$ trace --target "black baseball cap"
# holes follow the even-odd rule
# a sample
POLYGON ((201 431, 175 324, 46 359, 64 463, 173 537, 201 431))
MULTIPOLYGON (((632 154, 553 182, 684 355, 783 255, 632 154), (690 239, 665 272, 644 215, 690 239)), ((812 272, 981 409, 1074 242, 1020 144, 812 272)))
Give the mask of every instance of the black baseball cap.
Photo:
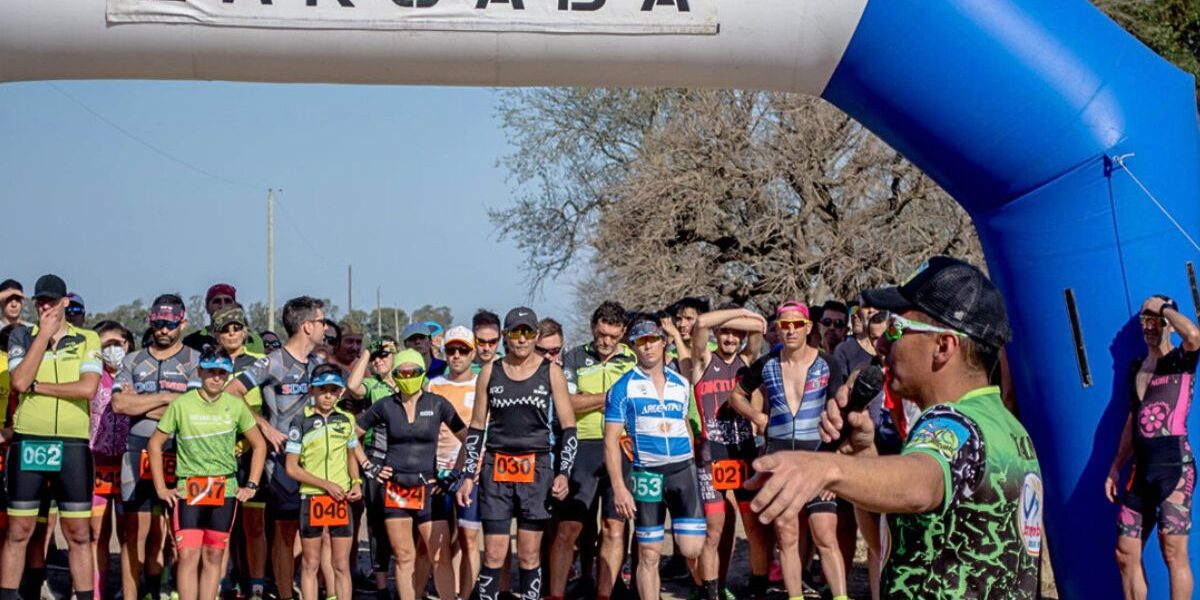
POLYGON ((518 307, 509 311, 504 320, 504 330, 509 331, 524 326, 536 331, 538 327, 538 319, 534 311, 527 307, 518 307))
POLYGON ((863 304, 894 312, 909 310, 919 310, 950 327, 964 333, 977 342, 996 349, 1003 347, 1012 337, 1003 298, 997 288, 980 269, 961 260, 944 256, 935 256, 928 260, 898 286, 863 291, 863 304))
POLYGON ((68 295, 67 287, 64 281, 56 275, 50 274, 41 276, 36 282, 33 298, 43 298, 51 300, 58 300, 68 295))

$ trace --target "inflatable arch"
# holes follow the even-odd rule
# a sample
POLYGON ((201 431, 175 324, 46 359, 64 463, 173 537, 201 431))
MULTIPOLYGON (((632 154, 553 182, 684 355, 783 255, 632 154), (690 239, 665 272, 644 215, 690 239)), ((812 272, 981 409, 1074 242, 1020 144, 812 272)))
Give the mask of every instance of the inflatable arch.
MULTIPOLYGON (((1186 263, 1198 253, 1185 232, 1200 234, 1200 151, 1193 80, 1143 47, 1084 0, 450 0, 27 0, 0 3, 0 81, 125 78, 512 86, 547 85, 739 87, 818 94, 857 118, 932 176, 972 215, 984 246, 990 271, 1006 296, 1016 335, 1010 350, 1021 413, 1030 427, 1046 477, 1044 515, 1059 588, 1064 598, 1116 598, 1121 594, 1113 558, 1116 510, 1103 499, 1103 479, 1126 414, 1125 366, 1142 348, 1135 317, 1142 298, 1153 292, 1194 300, 1186 263)), ((1146 555, 1154 595, 1165 594, 1166 571, 1152 545, 1146 555)), ((1200 556, 1200 536, 1192 536, 1191 557, 1200 556)))

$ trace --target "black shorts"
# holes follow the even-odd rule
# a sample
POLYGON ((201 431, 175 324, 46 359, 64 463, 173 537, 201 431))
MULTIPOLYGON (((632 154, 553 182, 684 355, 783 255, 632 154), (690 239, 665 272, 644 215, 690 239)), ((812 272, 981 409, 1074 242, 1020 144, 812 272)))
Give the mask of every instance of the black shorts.
POLYGON ((383 490, 384 486, 375 480, 367 479, 364 486, 364 494, 366 502, 368 539, 373 572, 388 572, 392 559, 391 547, 387 536, 384 512, 383 490))
POLYGON ((351 506, 346 504, 347 517, 346 524, 335 526, 313 526, 310 522, 311 513, 310 509, 311 503, 311 497, 302 495, 300 507, 300 525, 299 532, 301 537, 306 539, 319 538, 327 530, 330 536, 334 538, 350 538, 353 533, 352 521, 353 522, 351 506))
POLYGON ((1142 539, 1149 534, 1148 524, 1157 523, 1160 535, 1189 535, 1191 530, 1191 511, 1197 473, 1195 462, 1164 464, 1139 464, 1135 463, 1118 517, 1118 531, 1121 536, 1142 539))
MULTIPOLYGON (((576 457, 576 462, 570 478, 568 496, 556 505, 555 514, 560 521, 584 522, 593 515, 592 509, 599 496, 602 506, 602 518, 618 520, 623 519, 616 511, 612 487, 604 461, 604 440, 580 440, 576 457)), ((627 458, 622 453, 622 469, 628 488, 631 466, 627 458)))
MULTIPOLYGON (((165 511, 167 505, 158 498, 152 479, 142 476, 142 454, 148 443, 148 438, 132 435, 128 436, 128 449, 122 458, 121 471, 121 488, 122 510, 127 514, 139 512, 165 511)), ((164 459, 168 487, 174 487, 174 467, 164 459)), ((173 440, 168 440, 163 447, 164 457, 174 454, 173 440)))
POLYGON ((413 519, 417 525, 435 521, 450 521, 451 510, 447 501, 449 497, 441 492, 436 483, 424 483, 425 490, 424 503, 420 509, 387 507, 389 492, 387 488, 383 488, 384 499, 383 516, 385 520, 396 519, 413 519))
POLYGON ((90 518, 94 477, 93 457, 87 439, 59 438, 19 434, 9 449, 5 460, 7 477, 8 515, 16 517, 37 517, 43 499, 48 497, 54 500, 62 518, 90 518), (61 442, 61 455, 56 458, 60 466, 54 471, 24 470, 21 458, 23 450, 35 451, 35 445, 50 441, 54 448, 61 442))
POLYGON ((664 523, 669 511, 675 536, 706 536, 706 520, 700 497, 698 473, 695 464, 690 461, 658 467, 635 467, 633 477, 636 483, 640 473, 648 473, 661 476, 661 500, 657 502, 635 501, 636 506, 635 527, 635 536, 639 544, 649 544, 662 542, 665 534, 664 523))
POLYGON ((725 509, 726 490, 715 490, 718 483, 723 487, 736 483, 739 478, 743 484, 731 490, 740 509, 744 512, 749 510, 749 504, 754 496, 754 492, 745 488, 744 483, 754 474, 752 463, 758 456, 758 449, 754 443, 754 439, 750 439, 736 445, 708 442, 704 442, 704 451, 711 463, 707 469, 701 469, 699 473, 702 498, 706 514, 723 513, 725 509))
MULTIPOLYGON (((263 510, 266 506, 268 493, 267 486, 262 484, 266 477, 264 468, 264 472, 260 479, 259 485, 254 495, 250 499, 243 503, 243 507, 247 508, 263 510)), ((237 478, 241 485, 245 485, 248 481, 252 456, 251 452, 247 451, 238 458, 237 478)))
POLYGON ((174 531, 197 530, 223 532, 227 533, 231 531, 236 517, 238 502, 236 497, 226 497, 222 506, 194 506, 181 499, 175 504, 172 523, 174 531))
MULTIPOLYGON (((817 451, 821 446, 820 442, 809 442, 797 440, 767 440, 767 454, 785 451, 817 451)), ((837 499, 823 500, 817 497, 805 504, 805 513, 809 515, 826 513, 827 514, 836 514, 838 510, 837 499)))
POLYGON ((267 470, 271 471, 267 486, 267 508, 274 520, 279 521, 298 521, 300 516, 300 502, 299 483, 289 477, 286 472, 285 459, 285 453, 270 454, 267 459, 267 470))
POLYGON ((537 454, 535 462, 533 483, 498 483, 493 480, 495 469, 495 453, 489 449, 485 456, 479 483, 480 491, 478 495, 480 507, 479 512, 485 535, 509 535, 512 518, 518 519, 518 529, 541 531, 551 516, 551 499, 550 492, 555 474, 549 453, 537 454))

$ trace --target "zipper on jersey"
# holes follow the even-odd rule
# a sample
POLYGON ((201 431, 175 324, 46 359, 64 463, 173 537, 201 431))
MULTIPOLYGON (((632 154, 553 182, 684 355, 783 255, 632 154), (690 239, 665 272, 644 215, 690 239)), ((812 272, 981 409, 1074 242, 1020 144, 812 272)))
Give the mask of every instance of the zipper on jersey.
POLYGON ((324 433, 325 458, 324 462, 325 476, 325 480, 329 481, 330 444, 329 435, 330 423, 327 417, 325 420, 324 433))

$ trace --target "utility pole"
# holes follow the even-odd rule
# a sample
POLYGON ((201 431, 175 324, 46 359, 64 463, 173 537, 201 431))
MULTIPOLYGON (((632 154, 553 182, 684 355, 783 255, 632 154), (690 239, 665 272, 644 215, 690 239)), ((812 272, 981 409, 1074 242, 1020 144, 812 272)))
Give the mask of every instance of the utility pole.
POLYGON ((398 344, 402 344, 403 340, 400 339, 401 331, 400 326, 400 322, 398 312, 398 308, 393 307, 393 310, 395 326, 395 337, 398 344))
POLYGON ((381 296, 381 287, 377 287, 377 331, 376 338, 382 338, 382 319, 381 296))
POLYGON ((347 306, 348 304, 347 314, 353 311, 352 279, 352 265, 348 265, 348 297, 347 306))
POLYGON ((275 331, 275 301, 274 278, 274 222, 273 189, 269 189, 267 200, 267 256, 268 296, 267 300, 268 308, 268 322, 266 329, 271 331, 275 331))

